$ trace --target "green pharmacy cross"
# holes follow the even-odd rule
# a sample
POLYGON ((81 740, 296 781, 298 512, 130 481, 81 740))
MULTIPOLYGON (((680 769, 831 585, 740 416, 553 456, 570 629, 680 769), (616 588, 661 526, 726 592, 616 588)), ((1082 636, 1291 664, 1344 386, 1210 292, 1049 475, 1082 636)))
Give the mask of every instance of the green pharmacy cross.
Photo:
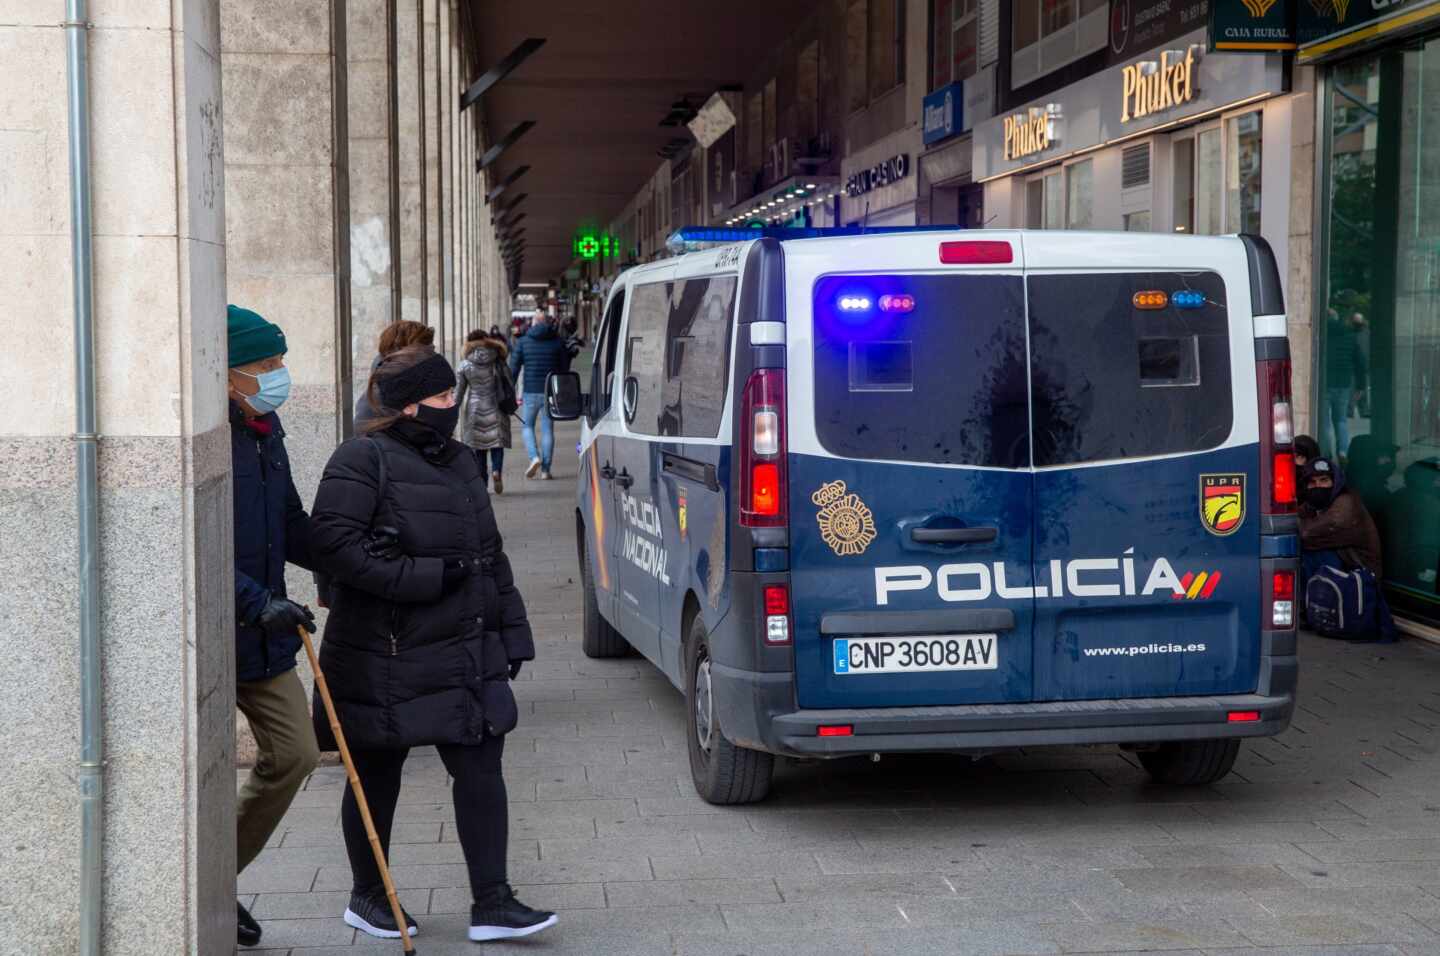
POLYGON ((620 249, 618 238, 609 234, 603 233, 598 234, 586 232, 577 234, 572 243, 572 251, 574 255, 583 260, 594 260, 598 258, 611 258, 618 257, 620 249))

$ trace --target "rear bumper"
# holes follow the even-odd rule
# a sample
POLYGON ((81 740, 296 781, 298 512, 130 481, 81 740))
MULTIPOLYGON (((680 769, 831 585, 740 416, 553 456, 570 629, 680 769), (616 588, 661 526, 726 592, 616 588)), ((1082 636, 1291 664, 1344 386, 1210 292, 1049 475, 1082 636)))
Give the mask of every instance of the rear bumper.
MULTIPOLYGON (((873 753, 935 751, 988 751, 1042 745, 1125 744, 1276 735, 1288 727, 1295 704, 1293 670, 1287 667, 1289 680, 1264 680, 1268 693, 1216 696, 891 708, 806 710, 795 707, 792 674, 752 672, 712 665, 712 678, 718 715, 726 737, 743 746, 789 756, 830 757, 873 753), (850 737, 819 737, 816 729, 822 725, 850 725, 854 730, 850 737), (1260 720, 1233 723, 1227 718, 1231 711, 1257 711, 1260 720)), ((1269 678, 1279 677, 1273 662, 1269 678)))

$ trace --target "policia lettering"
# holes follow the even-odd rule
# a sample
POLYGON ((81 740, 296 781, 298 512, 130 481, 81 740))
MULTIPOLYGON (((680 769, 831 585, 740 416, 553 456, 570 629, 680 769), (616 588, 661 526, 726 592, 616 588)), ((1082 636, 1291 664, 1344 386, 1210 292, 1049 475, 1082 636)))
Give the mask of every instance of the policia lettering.
POLYGON ((668 573, 668 555, 662 544, 663 537, 659 510, 652 502, 621 494, 621 510, 627 526, 624 531, 622 550, 625 559, 664 585, 671 585, 668 573))
POLYGON ((928 590, 933 586, 941 600, 954 603, 983 601, 995 596, 1008 600, 1023 600, 1065 596, 1088 597, 1149 596, 1160 592, 1170 597, 1186 595, 1185 588, 1168 560, 1163 557, 1156 559, 1138 592, 1133 549, 1128 549, 1123 557, 1091 558, 1049 561, 1049 584, 1013 586, 1008 583, 1005 563, 947 563, 933 572, 925 566, 896 566, 875 568, 876 604, 882 606, 889 605, 891 593, 928 590))

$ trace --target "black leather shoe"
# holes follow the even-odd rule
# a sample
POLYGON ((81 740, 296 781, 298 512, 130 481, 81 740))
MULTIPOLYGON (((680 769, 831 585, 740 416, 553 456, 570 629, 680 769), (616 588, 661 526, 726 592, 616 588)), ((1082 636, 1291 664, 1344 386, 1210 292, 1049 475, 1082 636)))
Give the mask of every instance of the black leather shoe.
POLYGON ((237 923, 237 943, 242 946, 256 946, 261 942, 262 930, 260 926, 243 905, 237 903, 238 916, 237 923))

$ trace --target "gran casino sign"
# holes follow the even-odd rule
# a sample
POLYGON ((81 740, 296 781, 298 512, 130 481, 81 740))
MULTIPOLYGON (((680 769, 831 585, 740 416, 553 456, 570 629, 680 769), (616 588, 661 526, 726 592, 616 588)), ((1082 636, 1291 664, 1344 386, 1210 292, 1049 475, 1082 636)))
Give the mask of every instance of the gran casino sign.
POLYGON ((847 195, 852 198, 863 195, 875 189, 890 185, 906 177, 910 171, 910 158, 908 154, 899 154, 867 168, 859 170, 848 178, 845 186, 847 195))

